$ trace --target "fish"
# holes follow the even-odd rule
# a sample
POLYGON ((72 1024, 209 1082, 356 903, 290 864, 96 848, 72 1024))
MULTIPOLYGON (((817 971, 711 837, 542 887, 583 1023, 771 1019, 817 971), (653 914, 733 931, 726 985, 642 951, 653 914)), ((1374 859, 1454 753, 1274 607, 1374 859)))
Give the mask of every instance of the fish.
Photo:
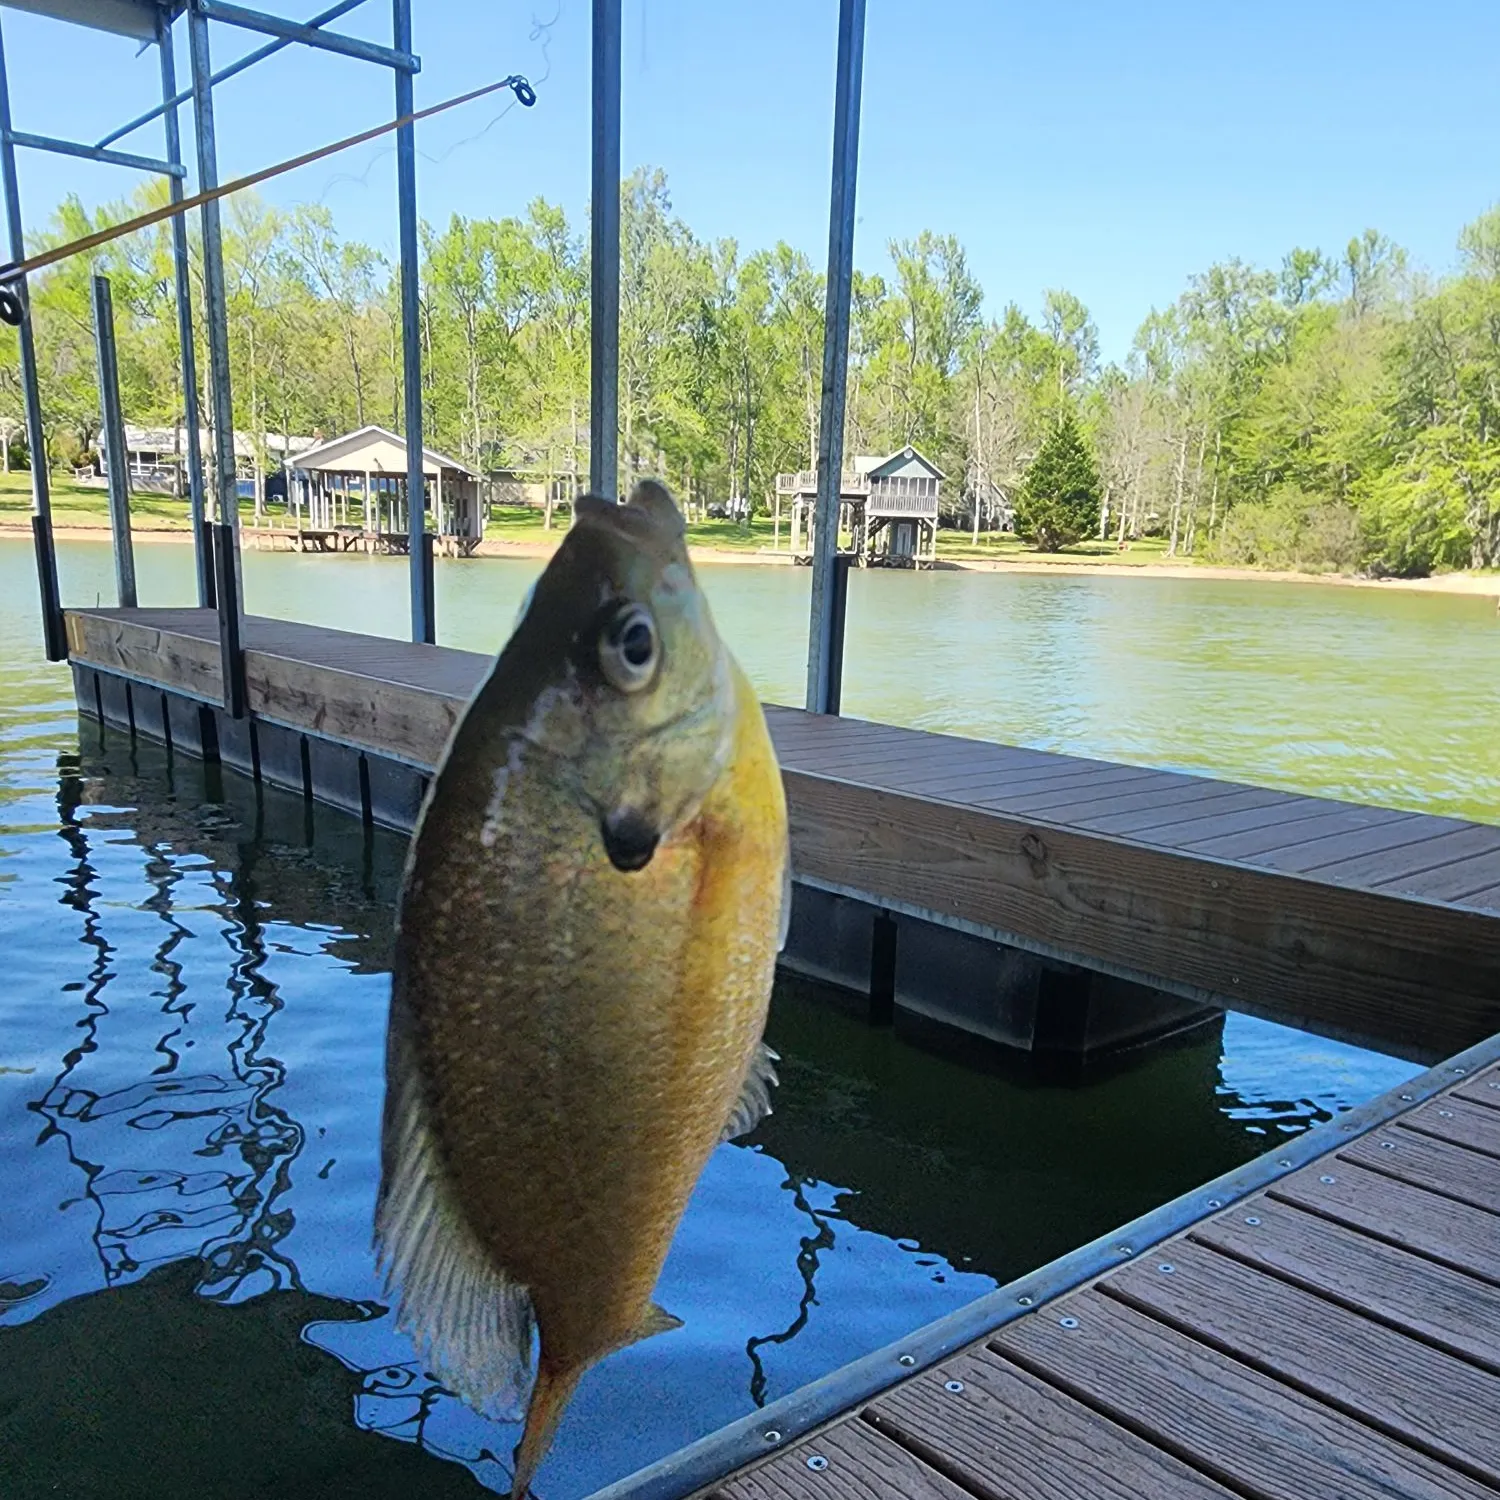
POLYGON ((375 1213, 375 1251, 402 1328, 434 1375, 480 1413, 514 1421, 525 1404, 511 1496, 524 1500, 580 1378, 603 1357, 681 1323, 652 1300, 663 1263, 694 1186, 716 1145, 749 1131, 769 1112, 776 1057, 763 1038, 777 955, 785 940, 791 890, 786 807, 779 768, 757 695, 718 634, 687 554, 683 517, 666 486, 646 480, 622 504, 588 495, 456 728, 424 798, 399 897, 387 1042, 381 1183, 375 1213))

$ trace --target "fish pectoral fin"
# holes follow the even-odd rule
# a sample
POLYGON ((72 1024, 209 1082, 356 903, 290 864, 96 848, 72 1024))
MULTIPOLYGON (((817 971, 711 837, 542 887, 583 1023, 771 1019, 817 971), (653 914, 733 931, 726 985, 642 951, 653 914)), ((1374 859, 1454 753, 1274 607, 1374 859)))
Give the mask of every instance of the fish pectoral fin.
POLYGON ((774 1065, 779 1059, 778 1054, 763 1041, 758 1043, 737 1099, 721 1134, 721 1141, 733 1140, 748 1133, 772 1112, 771 1089, 779 1082, 774 1065))

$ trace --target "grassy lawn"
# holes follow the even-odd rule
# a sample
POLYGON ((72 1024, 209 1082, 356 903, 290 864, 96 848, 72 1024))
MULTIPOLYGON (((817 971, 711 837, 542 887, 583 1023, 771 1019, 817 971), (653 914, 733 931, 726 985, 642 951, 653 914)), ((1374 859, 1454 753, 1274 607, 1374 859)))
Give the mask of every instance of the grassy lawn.
MULTIPOLYGON (((50 478, 50 492, 54 527, 59 529, 109 526, 107 489, 85 486, 54 473, 50 478)), ((145 529, 186 530, 189 525, 188 501, 157 494, 132 494, 131 511, 134 524, 145 529)), ((0 473, 0 523, 30 525, 31 485, 29 472, 0 473)), ((252 505, 247 513, 242 506, 242 514, 254 514, 252 505)))
MULTIPOLYGON (((541 510, 523 506, 501 506, 493 508, 485 530, 486 539, 492 541, 523 543, 540 543, 560 540, 571 521, 566 509, 556 511, 552 531, 544 529, 541 510)), ((757 516, 749 528, 742 528, 736 521, 712 520, 690 523, 687 527, 687 540, 691 546, 720 549, 754 550, 771 545, 773 537, 772 518, 757 516)))
MULTIPOLYGON (((1112 541, 1085 541, 1058 553, 1039 553, 1009 533, 984 533, 976 546, 969 531, 940 530, 937 544, 938 558, 956 561, 997 560, 1100 563, 1137 566, 1163 560, 1167 542, 1159 537, 1129 543, 1122 553, 1112 541)), ((109 527, 107 491, 54 474, 50 482, 55 528, 109 527)), ((488 540, 538 544, 559 542, 570 524, 567 510, 559 508, 550 531, 544 528, 541 510, 523 506, 496 506, 485 526, 488 540)), ((691 546, 721 550, 755 551, 773 546, 772 517, 758 514, 747 528, 732 520, 697 521, 687 525, 687 540, 691 546)), ((132 494, 131 511, 135 527, 145 530, 186 530, 189 524, 188 502, 161 494, 132 494)), ((29 525, 31 495, 29 473, 0 474, 0 524, 29 525)), ((268 520, 274 525, 293 524, 279 505, 270 506, 268 520)), ((253 502, 241 500, 242 525, 253 524, 253 502)), ((781 536, 784 546, 790 533, 784 523, 781 536)))
MULTIPOLYGON (((977 545, 973 542, 971 531, 939 530, 937 548, 939 558, 957 561, 980 560, 1111 563, 1123 566, 1136 566, 1163 561, 1167 544, 1164 538, 1145 538, 1127 543, 1125 552, 1118 551, 1115 541, 1084 541, 1058 552, 1049 553, 1037 551, 1010 533, 982 533, 977 545)), ((1192 558, 1184 556, 1173 562, 1192 563, 1192 558)))

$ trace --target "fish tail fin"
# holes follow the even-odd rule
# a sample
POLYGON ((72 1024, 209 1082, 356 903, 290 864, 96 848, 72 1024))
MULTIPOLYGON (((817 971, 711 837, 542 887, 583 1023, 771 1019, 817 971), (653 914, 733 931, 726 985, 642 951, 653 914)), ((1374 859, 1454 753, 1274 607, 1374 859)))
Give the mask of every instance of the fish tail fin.
POLYGON ((527 1410, 523 1434, 514 1456, 515 1468, 510 1500, 527 1500, 532 1479, 551 1445, 563 1413, 587 1367, 581 1364, 558 1368, 550 1364, 543 1353, 527 1410))
POLYGON ((387 1099, 382 1141, 383 1171, 375 1225, 376 1265, 384 1271, 386 1292, 398 1291, 396 1326, 410 1335, 423 1363, 472 1408, 491 1418, 516 1420, 531 1375, 534 1316, 529 1290, 509 1279, 486 1252, 454 1199, 436 1144, 408 1045, 393 1036, 388 1059, 387 1099))

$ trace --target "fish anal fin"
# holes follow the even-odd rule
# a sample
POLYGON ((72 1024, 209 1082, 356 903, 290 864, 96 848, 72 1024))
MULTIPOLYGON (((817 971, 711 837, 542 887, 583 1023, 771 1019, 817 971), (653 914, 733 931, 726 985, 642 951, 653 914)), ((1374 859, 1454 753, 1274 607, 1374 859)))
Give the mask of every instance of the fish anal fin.
POLYGON ((375 1226, 377 1264, 385 1273, 385 1289, 397 1298, 396 1327, 409 1335, 424 1365, 475 1410, 494 1419, 515 1419, 531 1381, 534 1318, 529 1292, 504 1274, 477 1238, 454 1198, 436 1143, 409 1047, 395 1038, 388 1054, 387 1096, 382 1145, 383 1173, 375 1226))
POLYGON ((757 1044, 740 1091, 721 1134, 721 1141, 733 1140, 748 1133, 772 1112, 771 1091, 778 1081, 774 1065, 779 1059, 777 1053, 763 1041, 757 1044))

